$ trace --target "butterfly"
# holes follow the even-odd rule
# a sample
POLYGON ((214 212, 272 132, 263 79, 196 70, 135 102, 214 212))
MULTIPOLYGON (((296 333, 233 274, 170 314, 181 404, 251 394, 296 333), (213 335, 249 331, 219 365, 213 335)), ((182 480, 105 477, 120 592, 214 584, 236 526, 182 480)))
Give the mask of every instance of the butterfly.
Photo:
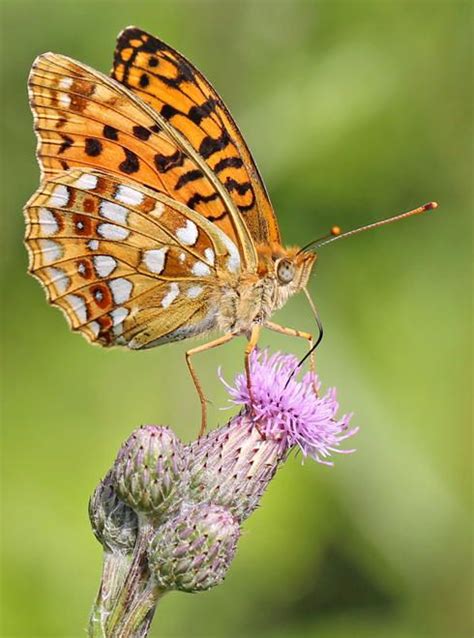
POLYGON ((119 34, 110 77, 65 56, 48 52, 35 59, 29 78, 29 97, 38 141, 37 156, 41 171, 41 185, 24 208, 27 223, 26 242, 30 259, 29 271, 44 285, 49 302, 62 310, 72 329, 80 332, 92 343, 140 350, 216 331, 221 336, 186 352, 186 360, 201 402, 203 434, 206 422, 206 400, 191 357, 243 334, 248 338, 244 359, 250 384, 249 358, 258 341, 261 327, 306 339, 313 351, 313 335, 271 322, 273 313, 298 291, 304 291, 317 256, 311 248, 284 247, 277 220, 260 174, 240 131, 219 95, 201 73, 184 57, 162 41, 136 27, 129 27, 119 34))

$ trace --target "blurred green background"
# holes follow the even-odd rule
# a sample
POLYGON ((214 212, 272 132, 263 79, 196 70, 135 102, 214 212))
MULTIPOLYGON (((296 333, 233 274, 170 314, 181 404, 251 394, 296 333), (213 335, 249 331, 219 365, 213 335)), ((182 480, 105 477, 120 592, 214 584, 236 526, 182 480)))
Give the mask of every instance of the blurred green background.
MULTIPOLYGON (((124 2, 42 2, 2 1, 3 135, 3 442, 3 637, 82 637, 99 578, 102 551, 89 530, 86 502, 98 479, 107 471, 122 440, 140 423, 169 423, 186 442, 196 435, 199 421, 198 402, 184 366, 185 343, 141 353, 96 349, 69 331, 60 313, 48 306, 38 283, 27 275, 21 207, 38 185, 35 144, 26 91, 27 72, 35 56, 49 50, 64 53, 108 73, 117 32, 133 23, 168 41, 201 68, 225 99, 248 140, 272 196, 286 242, 304 244, 336 223, 347 229, 434 199, 441 203, 439 211, 323 248, 311 288, 327 333, 318 354, 318 367, 324 386, 337 386, 342 410, 355 412, 353 423, 361 426, 353 456, 338 457, 332 469, 292 457, 270 486, 261 507, 246 524, 237 557, 224 585, 201 595, 171 594, 160 605, 152 635, 164 637, 360 638, 461 637, 472 635, 470 604, 471 389, 470 328, 472 177, 472 4, 468 2, 124 2)), ((224 422, 226 396, 215 374, 219 364, 228 380, 242 368, 243 340, 202 356, 197 365, 211 399, 210 423, 224 422)), ((277 318, 286 325, 315 330, 304 297, 292 300, 277 318)), ((265 334, 263 344, 302 354, 305 348, 293 340, 265 334)))

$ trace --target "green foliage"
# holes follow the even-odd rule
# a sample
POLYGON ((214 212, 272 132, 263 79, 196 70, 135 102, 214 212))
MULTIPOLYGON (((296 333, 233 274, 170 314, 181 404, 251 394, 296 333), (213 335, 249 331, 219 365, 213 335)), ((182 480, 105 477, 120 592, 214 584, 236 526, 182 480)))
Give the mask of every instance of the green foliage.
MULTIPOLYGON (((287 241, 302 244, 336 224, 348 229, 435 199, 441 203, 439 211, 322 249, 311 288, 327 333, 318 354, 318 368, 324 384, 337 385, 343 409, 356 411, 353 423, 361 426, 356 455, 338 459, 333 470, 293 458, 276 477, 259 510, 246 525, 237 556, 225 585, 200 596, 169 595, 160 605, 153 635, 166 637, 365 638, 469 636, 469 444, 470 389, 469 330, 472 96, 470 88, 472 4, 465 2, 262 2, 48 2, 3 0, 2 7, 3 124, 4 186, 3 199, 4 407, 4 592, 6 612, 1 633, 6 636, 82 636, 99 577, 100 548, 89 529, 87 501, 99 478, 105 474, 121 441, 140 423, 169 423, 185 441, 196 436, 199 425, 199 404, 184 364, 185 345, 177 344, 142 353, 101 350, 70 333, 60 313, 48 306, 37 282, 27 276, 21 208, 38 184, 31 116, 27 104, 26 79, 35 55, 50 50, 69 55, 105 72, 109 69, 116 33, 133 23, 170 42, 203 70, 223 96, 243 130, 266 180, 287 241)), ((214 407, 210 409, 209 423, 223 422, 224 393, 215 375, 219 363, 227 379, 242 368, 244 342, 203 355, 197 365, 214 407)), ((280 312, 279 322, 303 329, 315 329, 303 297, 280 312)), ((269 334, 263 340, 272 347, 303 353, 303 345, 269 334)))

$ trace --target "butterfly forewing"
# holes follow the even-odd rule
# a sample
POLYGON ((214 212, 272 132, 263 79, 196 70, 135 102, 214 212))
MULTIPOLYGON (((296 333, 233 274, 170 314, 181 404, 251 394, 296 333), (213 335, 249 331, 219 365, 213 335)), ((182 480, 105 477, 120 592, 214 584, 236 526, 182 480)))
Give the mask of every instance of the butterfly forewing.
POLYGON ((38 137, 38 158, 45 178, 75 167, 100 169, 128 181, 132 180, 165 194, 217 224, 238 247, 246 265, 252 268, 255 264, 255 251, 246 227, 227 191, 200 156, 187 145, 164 118, 115 81, 67 57, 54 54, 44 54, 35 61, 29 80, 30 101, 35 117, 35 126, 38 137))
MULTIPOLYGON (((200 72, 180 54, 160 40, 133 26, 124 30, 119 36, 116 47, 112 77, 125 85, 151 106, 187 139, 192 148, 206 162, 228 191, 245 221, 256 243, 280 242, 280 235, 273 209, 251 154, 235 123, 220 97, 200 72)), ((189 170, 183 178, 190 182, 199 179, 199 172, 189 170)), ((203 213, 222 224, 211 211, 203 213)))
POLYGON ((72 328, 81 330, 89 340, 106 345, 127 345, 133 348, 140 348, 197 334, 212 327, 219 273, 238 275, 241 268, 240 256, 237 248, 221 230, 198 214, 166 196, 132 182, 126 182, 116 176, 97 171, 74 169, 56 175, 44 182, 26 206, 27 230, 26 240, 30 255, 30 270, 45 286, 49 300, 63 310, 72 328))

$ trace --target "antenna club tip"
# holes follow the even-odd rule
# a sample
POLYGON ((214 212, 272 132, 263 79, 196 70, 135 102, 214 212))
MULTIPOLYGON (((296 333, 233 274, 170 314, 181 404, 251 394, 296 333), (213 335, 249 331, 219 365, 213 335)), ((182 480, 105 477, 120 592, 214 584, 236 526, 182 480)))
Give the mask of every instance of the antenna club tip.
POLYGON ((423 206, 424 210, 428 211, 429 210, 433 210, 438 208, 439 206, 439 204, 437 202, 433 201, 431 202, 429 202, 423 206))
POLYGON ((342 233, 342 229, 338 226, 336 225, 332 227, 330 232, 332 236, 338 236, 342 233))

